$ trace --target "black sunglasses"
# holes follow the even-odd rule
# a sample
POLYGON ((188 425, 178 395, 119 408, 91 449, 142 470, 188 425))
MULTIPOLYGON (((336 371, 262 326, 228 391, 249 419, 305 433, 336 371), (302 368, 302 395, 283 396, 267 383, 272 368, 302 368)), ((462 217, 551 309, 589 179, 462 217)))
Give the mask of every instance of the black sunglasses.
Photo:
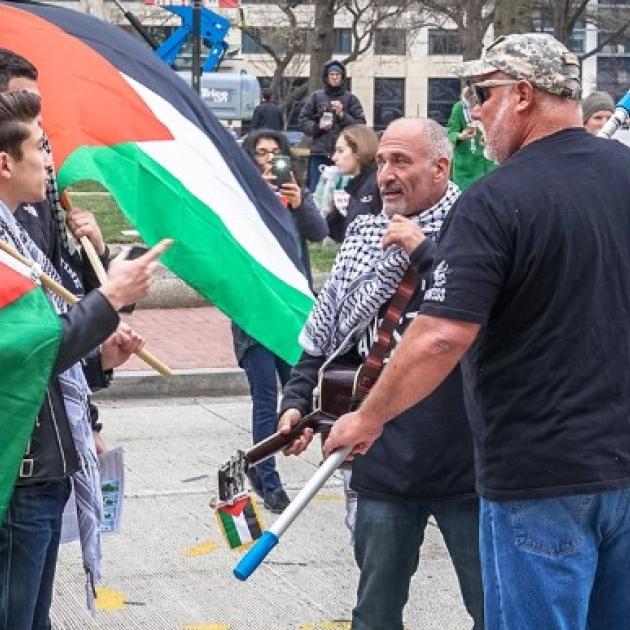
POLYGON ((519 83, 519 80, 511 79, 497 79, 495 80, 489 80, 478 83, 474 83, 471 85, 476 101, 479 105, 483 105, 490 97, 490 88, 495 87, 519 83))

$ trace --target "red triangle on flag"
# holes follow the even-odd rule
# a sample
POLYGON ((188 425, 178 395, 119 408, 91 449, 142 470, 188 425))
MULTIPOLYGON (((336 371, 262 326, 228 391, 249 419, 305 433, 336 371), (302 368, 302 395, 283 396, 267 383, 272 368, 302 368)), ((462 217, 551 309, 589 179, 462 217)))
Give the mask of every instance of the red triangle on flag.
POLYGON ((0 263, 0 308, 7 306, 21 297, 34 288, 35 284, 28 278, 1 262, 0 263))

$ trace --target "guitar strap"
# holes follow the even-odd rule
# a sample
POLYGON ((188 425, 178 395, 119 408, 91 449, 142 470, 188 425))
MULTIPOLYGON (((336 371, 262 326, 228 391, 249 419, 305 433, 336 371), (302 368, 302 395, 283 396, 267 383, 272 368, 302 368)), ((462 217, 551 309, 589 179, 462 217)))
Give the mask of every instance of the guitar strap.
POLYGON ((360 400, 366 397, 370 389, 376 382, 383 368, 384 361, 387 356, 393 334, 421 279, 421 275, 413 267, 409 266, 387 308, 375 339, 361 367, 354 395, 360 400))

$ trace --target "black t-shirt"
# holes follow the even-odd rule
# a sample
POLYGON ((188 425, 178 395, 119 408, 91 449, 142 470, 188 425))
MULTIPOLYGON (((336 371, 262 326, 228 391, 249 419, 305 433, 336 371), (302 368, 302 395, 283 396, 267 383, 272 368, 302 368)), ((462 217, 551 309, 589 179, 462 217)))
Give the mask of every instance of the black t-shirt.
POLYGON ((488 500, 539 498, 584 493, 630 486, 630 150, 617 142, 597 138, 580 129, 567 129, 525 146, 500 167, 471 186, 460 198, 445 223, 434 261, 434 284, 426 293, 421 313, 481 324, 480 335, 463 360, 466 382, 466 402, 476 444, 477 491, 488 500))

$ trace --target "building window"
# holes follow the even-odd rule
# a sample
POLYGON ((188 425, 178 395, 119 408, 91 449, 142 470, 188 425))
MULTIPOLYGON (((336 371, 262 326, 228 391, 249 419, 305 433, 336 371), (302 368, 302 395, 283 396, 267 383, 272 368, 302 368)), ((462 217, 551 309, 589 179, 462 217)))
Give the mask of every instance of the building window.
POLYGON ((624 56, 617 56, 597 55, 597 85, 596 89, 605 91, 611 94, 615 103, 627 92, 630 81, 630 57, 624 56))
POLYGON ((460 37, 457 30, 433 29, 429 29, 428 38, 428 55, 461 55, 463 51, 460 37))
MULTIPOLYGON (((553 16, 549 9, 545 10, 539 8, 532 10, 532 16, 531 21, 532 27, 532 31, 546 33, 554 35, 554 27, 553 16)), ((573 31, 569 37, 569 41, 567 47, 573 52, 580 54, 585 52, 586 37, 585 22, 579 20, 575 25, 573 31)))
POLYGON ((265 52, 259 43, 252 36, 245 32, 241 30, 241 52, 248 54, 264 54, 265 52))
POLYGON ((428 85, 427 117, 436 121, 442 125, 446 125, 453 106, 460 98, 461 84, 459 79, 447 78, 428 78, 428 85))
POLYGON ((378 55, 406 55, 406 31, 402 29, 378 29, 375 34, 374 53, 378 55))
POLYGON ((334 28, 334 54, 349 54, 352 49, 352 30, 349 28, 334 28))
POLYGON ((264 27, 258 29, 258 36, 255 38, 241 29, 241 52, 245 54, 268 54, 266 50, 260 44, 262 43, 271 48, 280 56, 286 54, 289 47, 296 43, 303 50, 309 51, 312 46, 313 29, 302 28, 288 35, 286 29, 275 27, 264 27), (295 40, 299 37, 298 41, 295 40))
POLYGON ((385 129, 389 123, 398 118, 404 117, 405 113, 405 79, 401 78, 374 78, 374 130, 380 130, 385 129))

